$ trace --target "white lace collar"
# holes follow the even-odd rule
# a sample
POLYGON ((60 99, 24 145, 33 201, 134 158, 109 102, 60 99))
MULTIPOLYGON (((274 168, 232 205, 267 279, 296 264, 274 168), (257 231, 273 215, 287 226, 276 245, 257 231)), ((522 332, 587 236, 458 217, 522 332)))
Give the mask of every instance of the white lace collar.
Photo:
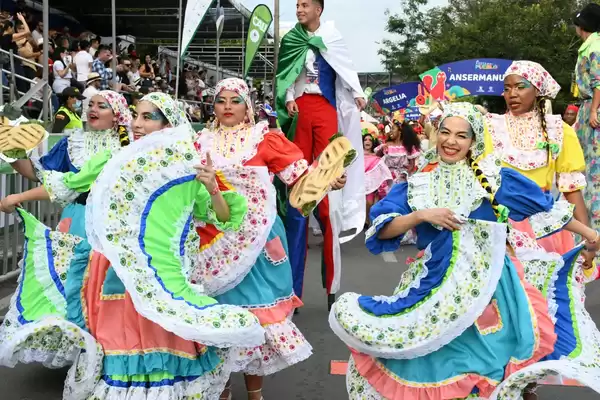
POLYGON ((458 215, 467 218, 469 214, 480 206, 484 198, 490 197, 480 184, 471 168, 465 160, 454 164, 447 164, 440 161, 438 167, 430 172, 413 174, 408 180, 408 203, 413 211, 437 208, 448 208, 458 215))
POLYGON ((109 150, 113 151, 120 149, 121 145, 117 132, 112 129, 86 132, 82 130, 73 131, 68 138, 68 154, 71 162, 76 168, 80 169, 90 157, 102 151, 109 150))
POLYGON ((546 142, 541 126, 539 113, 532 112, 519 116, 515 116, 509 113, 504 115, 490 114, 486 115, 489 132, 492 138, 494 150, 502 161, 509 165, 525 171, 538 169, 544 167, 548 164, 548 156, 549 150, 554 160, 558 157, 562 148, 563 140, 563 123, 560 115, 546 115, 546 131, 549 138, 546 142))
POLYGON ((258 147, 264 138, 265 134, 269 132, 268 122, 263 121, 253 125, 244 124, 234 127, 220 127, 215 130, 211 130, 207 129, 203 130, 197 141, 197 149, 202 154, 210 151, 212 159, 216 166, 229 165, 243 165, 248 161, 255 157, 258 151, 258 147))

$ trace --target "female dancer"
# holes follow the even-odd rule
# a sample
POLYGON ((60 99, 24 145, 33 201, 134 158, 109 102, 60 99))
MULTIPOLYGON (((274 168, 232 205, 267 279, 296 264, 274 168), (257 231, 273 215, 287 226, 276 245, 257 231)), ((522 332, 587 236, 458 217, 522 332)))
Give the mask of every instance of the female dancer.
POLYGON ((187 283, 185 267, 193 264, 198 255, 188 248, 198 241, 194 230, 189 229, 190 211, 196 223, 209 223, 224 231, 236 231, 246 214, 246 200, 238 194, 220 191, 210 163, 188 179, 177 178, 172 186, 165 186, 158 180, 183 170, 193 170, 193 132, 183 113, 167 95, 153 93, 143 98, 137 108, 133 124, 134 136, 139 139, 158 130, 175 127, 153 135, 167 137, 159 146, 153 136, 142 140, 114 155, 107 150, 92 157, 77 173, 53 174, 53 184, 63 190, 47 193, 53 200, 68 192, 86 191, 94 183, 86 211, 88 240, 50 231, 23 210, 18 210, 25 222, 27 239, 25 260, 20 285, 0 334, 1 362, 12 367, 17 361, 40 361, 55 367, 75 360, 65 393, 71 392, 71 398, 118 399, 124 398, 159 399, 218 398, 230 374, 227 354, 207 345, 224 347, 263 343, 264 332, 253 315, 237 307, 217 305, 215 300, 202 295, 202 287, 187 283), (185 223, 165 226, 163 220, 179 212, 185 223), (122 224, 123 215, 134 215, 133 210, 143 210, 143 218, 122 224), (176 253, 167 247, 174 241, 180 246, 176 253), (138 249, 127 241, 134 234, 138 249), (83 348, 86 356, 77 354, 83 348))
POLYGON ((94 156, 105 151, 114 152, 119 150, 123 146, 129 144, 128 130, 131 120, 131 115, 127 107, 126 101, 122 95, 111 91, 101 91, 90 99, 88 117, 88 131, 74 131, 68 136, 63 138, 45 155, 38 159, 16 160, 10 164, 15 170, 25 177, 33 181, 43 181, 45 188, 39 187, 34 189, 23 199, 24 193, 12 195, 2 200, 2 206, 8 208, 27 200, 47 199, 47 190, 50 194, 55 193, 55 200, 64 207, 61 217, 61 222, 58 227, 59 231, 69 233, 79 237, 86 238, 85 225, 85 206, 88 196, 87 192, 79 193, 65 190, 61 173, 77 172, 94 156))
POLYGON ((490 163, 485 174, 476 161, 484 151, 484 133, 483 116, 469 103, 456 103, 445 106, 437 142, 438 164, 431 172, 414 174, 407 182, 395 185, 389 195, 372 208, 373 225, 367 233, 367 246, 374 254, 397 249, 402 237, 409 229, 416 228, 418 233, 418 247, 425 250, 425 256, 411 264, 392 296, 361 296, 352 292, 341 296, 330 313, 330 323, 333 330, 353 350, 346 381, 350 399, 452 399, 472 397, 488 397, 505 377, 546 357, 550 359, 599 357, 597 331, 578 298, 571 296, 573 256, 566 262, 557 259, 540 280, 546 299, 541 292, 523 279, 522 265, 506 251, 507 219, 551 220, 556 230, 565 227, 586 237, 590 250, 596 251, 599 245, 597 232, 572 219, 572 207, 563 207, 548 196, 532 181, 515 171, 490 163))
MULTIPOLYGON (((256 237, 265 239, 257 240, 256 245, 260 252, 255 261, 246 268, 241 268, 230 277, 230 283, 208 292, 218 293, 215 297, 220 303, 238 305, 249 310, 258 317, 266 332, 266 343, 261 347, 240 349, 234 369, 244 372, 249 400, 262 399, 262 376, 272 374, 302 361, 311 355, 312 348, 290 318, 295 308, 303 304, 294 293, 284 226, 277 214, 274 186, 269 183, 258 191, 248 194, 250 219, 255 227, 256 237), (261 232, 266 228, 267 235, 261 232)), ((248 86, 243 80, 230 78, 219 82, 216 88, 215 111, 217 121, 215 130, 204 129, 197 143, 202 159, 209 151, 215 166, 234 165, 267 170, 271 174, 275 174, 288 186, 295 184, 308 170, 307 163, 298 147, 286 139, 280 131, 270 130, 265 122, 254 125, 252 109, 248 86)), ((206 287, 212 287, 213 274, 227 267, 228 262, 223 262, 224 267, 207 266, 198 281, 209 282, 206 287)), ((313 174, 328 173, 317 160, 307 179, 313 174)), ((332 189, 343 188, 345 177, 331 182, 332 189)), ((231 394, 228 387, 221 397, 226 400, 231 394)), ((234 253, 223 257, 236 257, 234 253)))
MULTIPOLYGON (((405 182, 409 175, 415 171, 415 163, 421 153, 420 142, 418 136, 411 126, 406 122, 401 123, 397 121, 394 121, 386 142, 375 149, 377 155, 382 156, 393 177, 393 183, 405 182)), ((380 192, 380 198, 384 197, 391 189, 391 185, 386 185, 380 192)))
POLYGON ((600 129, 600 121, 598 117, 598 109, 600 105, 600 91, 595 82, 600 74, 600 35, 598 31, 600 27, 600 8, 598 4, 590 3, 584 7, 575 19, 576 30, 583 43, 579 49, 577 63, 575 71, 577 87, 579 93, 579 97, 583 100, 578 112, 576 122, 573 126, 583 147, 586 164, 586 184, 584 192, 586 204, 590 214, 592 227, 600 230, 600 204, 598 200, 600 176, 600 165, 598 161, 598 133, 600 129))
POLYGON ((382 185, 393 180, 392 174, 381 158, 375 153, 374 149, 380 145, 377 140, 372 134, 363 134, 363 144, 365 168, 365 182, 366 204, 366 221, 365 226, 370 225, 369 216, 370 210, 377 200, 378 191, 382 185))
MULTIPOLYGON (((537 183, 541 189, 548 192, 552 189, 554 182, 567 201, 575 206, 575 219, 589 226, 588 216, 581 190, 586 186, 584 173, 585 163, 582 150, 574 130, 562 121, 561 115, 546 114, 544 105, 547 99, 553 99, 560 90, 560 86, 541 65, 530 61, 514 61, 504 74, 504 97, 509 111, 503 115, 488 113, 486 117, 486 124, 492 139, 495 154, 501 161, 503 166, 512 168, 537 183)), ((541 246, 548 251, 563 254, 574 246, 574 240, 570 232, 562 231, 553 235, 547 235, 538 241, 541 246)), ((515 228, 532 236, 535 230, 545 228, 541 226, 532 226, 527 220, 514 224, 515 228)))

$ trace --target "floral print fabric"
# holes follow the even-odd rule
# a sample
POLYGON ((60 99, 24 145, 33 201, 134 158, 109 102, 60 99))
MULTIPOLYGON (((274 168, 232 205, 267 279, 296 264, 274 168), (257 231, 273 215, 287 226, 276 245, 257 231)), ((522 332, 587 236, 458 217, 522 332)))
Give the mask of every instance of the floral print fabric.
POLYGON ((531 61, 520 60, 522 61, 514 61, 509 67, 505 73, 504 78, 510 75, 517 75, 522 77, 528 81, 539 90, 539 96, 542 97, 555 98, 561 88, 554 78, 539 64, 531 61))
POLYGON ((593 91, 600 87, 600 37, 599 33, 593 33, 581 47, 576 68, 576 81, 580 95, 584 100, 578 114, 577 121, 574 126, 583 150, 586 163, 586 185, 584 191, 584 197, 593 229, 600 230, 600 203, 599 199, 600 189, 600 129, 594 129, 589 125, 591 111, 593 91))
POLYGON ((172 127, 177 127, 184 124, 190 131, 193 136, 195 136, 195 132, 192 127, 182 107, 170 96, 164 93, 155 92, 144 96, 140 101, 146 101, 151 103, 159 109, 168 120, 172 127))

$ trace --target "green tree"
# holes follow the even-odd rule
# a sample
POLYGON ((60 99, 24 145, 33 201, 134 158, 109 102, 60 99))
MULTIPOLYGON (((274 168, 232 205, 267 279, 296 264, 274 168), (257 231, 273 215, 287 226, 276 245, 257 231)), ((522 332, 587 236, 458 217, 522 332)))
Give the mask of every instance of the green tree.
POLYGON ((581 43, 575 32, 572 21, 574 15, 586 2, 567 0, 450 0, 448 5, 426 9, 427 0, 404 0, 402 14, 388 13, 387 31, 398 36, 397 40, 384 41, 380 54, 386 67, 404 81, 417 80, 419 74, 437 65, 470 58, 492 58, 525 59, 538 62, 548 70, 563 88, 557 100, 559 106, 571 100, 570 89, 577 56, 577 50, 581 43))

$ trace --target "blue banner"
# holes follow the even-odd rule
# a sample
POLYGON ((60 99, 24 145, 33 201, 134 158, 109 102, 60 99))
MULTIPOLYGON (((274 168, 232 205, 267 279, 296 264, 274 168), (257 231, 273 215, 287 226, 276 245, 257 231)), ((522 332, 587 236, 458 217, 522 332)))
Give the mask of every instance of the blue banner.
POLYGON ((445 64, 423 73, 420 77, 425 87, 435 100, 450 100, 465 96, 475 96, 480 95, 497 96, 501 96, 503 92, 503 75, 513 61, 502 59, 471 59, 445 64))
POLYGON ((410 121, 414 121, 418 120, 421 116, 421 114, 420 110, 416 107, 410 107, 405 110, 404 115, 405 120, 410 121))
POLYGON ((407 82, 380 90, 373 95, 373 98, 376 103, 376 107, 380 114, 387 114, 411 106, 425 105, 428 101, 428 94, 421 82, 407 82))

